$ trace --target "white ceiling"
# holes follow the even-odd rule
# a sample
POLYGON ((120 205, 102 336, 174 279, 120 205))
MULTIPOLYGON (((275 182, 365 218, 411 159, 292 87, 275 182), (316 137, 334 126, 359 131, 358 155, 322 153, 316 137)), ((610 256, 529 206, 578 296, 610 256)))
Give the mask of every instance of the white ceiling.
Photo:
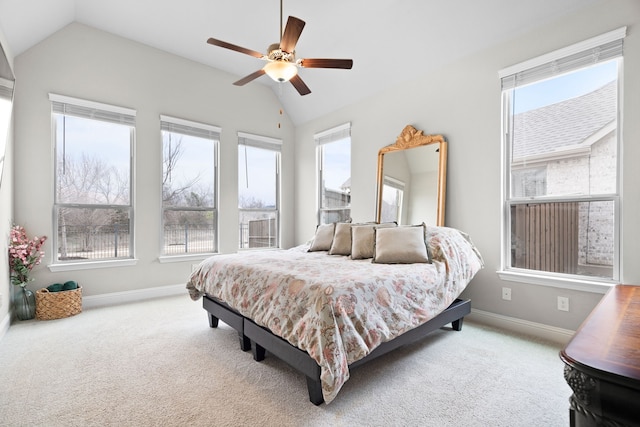
MULTIPOLYGON (((284 19, 291 14, 307 22, 296 48, 297 57, 336 58, 353 58, 353 70, 301 69, 299 74, 313 92, 302 98, 290 84, 277 84, 264 75, 250 84, 270 84, 295 124, 300 124, 365 98, 405 80, 413 79, 430 69, 548 24, 560 16, 588 7, 603 0, 363 0, 328 0, 320 1, 284 0, 284 19)), ((0 0, 0 27, 4 32, 10 52, 16 57, 58 30, 75 21, 244 77, 264 65, 259 59, 206 44, 209 36, 264 53, 269 44, 279 41, 280 1, 273 0, 0 0)), ((238 92, 241 97, 243 89, 239 87, 238 92)))

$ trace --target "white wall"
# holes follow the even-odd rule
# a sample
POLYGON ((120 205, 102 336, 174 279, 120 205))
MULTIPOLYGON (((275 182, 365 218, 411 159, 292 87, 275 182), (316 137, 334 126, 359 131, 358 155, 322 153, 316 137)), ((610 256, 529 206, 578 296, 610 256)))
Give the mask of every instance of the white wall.
POLYGON ((640 251, 640 171, 636 165, 640 149, 640 58, 640 3, 636 0, 610 0, 604 4, 561 19, 536 32, 439 68, 414 81, 403 83, 381 94, 296 127, 296 242, 302 242, 312 235, 315 225, 315 148, 313 142, 313 133, 347 121, 352 122, 352 216, 355 221, 371 220, 375 214, 376 174, 377 152, 381 147, 393 143, 406 124, 410 124, 428 133, 442 133, 448 141, 448 162, 446 224, 468 232, 484 256, 486 265, 463 295, 472 299, 472 306, 477 309, 561 328, 576 329, 601 298, 601 294, 502 281, 495 272, 500 268, 501 216, 501 164, 500 84, 497 70, 624 26, 629 26, 624 46, 624 75, 623 116, 624 144, 621 156, 623 168, 623 282, 640 284, 640 263, 635 259, 640 251), (570 297, 570 312, 561 312, 556 309, 557 295, 570 297), (501 301, 501 289, 504 285, 512 288, 512 301, 501 301))
MULTIPOLYGON (((222 127, 220 150, 220 198, 219 223, 221 252, 235 252, 238 246, 237 175, 237 132, 241 131, 283 139, 282 170, 282 210, 281 221, 283 246, 291 246, 293 239, 293 128, 287 116, 279 116, 280 105, 272 90, 262 85, 254 84, 239 88, 231 84, 237 77, 173 55, 79 24, 73 23, 15 58, 16 89, 15 94, 15 222, 25 226, 29 234, 52 234, 53 168, 50 102, 48 96, 49 92, 136 109, 135 189, 134 193, 136 257, 138 261, 136 266, 52 273, 44 265, 36 268, 34 290, 52 283, 73 279, 83 285, 83 295, 88 296, 185 283, 193 262, 159 263, 160 240, 161 172, 161 150, 159 115, 164 114, 222 127)), ((52 261, 51 239, 44 247, 46 252, 45 265, 52 261)))
POLYGON ((437 184, 439 176, 438 171, 430 171, 417 174, 412 174, 411 182, 412 186, 409 199, 410 201, 408 209, 409 211, 409 224, 418 224, 424 222, 428 224, 435 224, 436 220, 436 216, 438 209, 438 188, 437 184), (433 213, 429 216, 424 216, 428 213, 433 213))

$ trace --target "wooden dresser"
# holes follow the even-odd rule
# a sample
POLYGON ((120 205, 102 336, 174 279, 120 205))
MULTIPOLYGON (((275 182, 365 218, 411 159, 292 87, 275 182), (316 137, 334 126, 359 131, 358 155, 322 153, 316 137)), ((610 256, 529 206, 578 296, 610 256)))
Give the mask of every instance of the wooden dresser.
POLYGON ((564 350, 560 351, 560 357, 565 364, 564 377, 573 391, 570 401, 570 425, 575 427, 594 426, 640 426, 640 286, 618 285, 611 288, 580 327, 564 350))

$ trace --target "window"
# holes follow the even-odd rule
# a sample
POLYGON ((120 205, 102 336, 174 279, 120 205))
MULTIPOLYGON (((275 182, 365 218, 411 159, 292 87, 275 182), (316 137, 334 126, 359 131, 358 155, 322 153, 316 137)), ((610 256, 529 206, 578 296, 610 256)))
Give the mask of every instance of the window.
POLYGON ((162 218, 163 236, 162 255, 180 255, 217 252, 217 151, 221 128, 166 116, 160 116, 163 153, 162 191, 162 218))
POLYGON ((553 53, 501 72, 503 101, 505 164, 504 214, 505 234, 503 262, 506 270, 584 280, 619 280, 619 159, 620 133, 618 128, 620 79, 624 28, 553 53))
POLYGON ((239 247, 243 249, 264 248, 274 248, 279 247, 279 220, 280 166, 281 140, 260 136, 242 133, 238 133, 238 197, 239 219, 239 247))
MULTIPOLYGON (((11 121, 13 90, 14 84, 12 80, 8 80, 0 77, 0 184, 2 181, 4 160, 9 128, 11 121)), ((0 47, 0 61, 2 58, 2 50, 0 47)))
POLYGON ((54 254, 54 262, 82 262, 100 260, 133 258, 132 158, 134 139, 135 111, 103 104, 50 94, 55 140, 55 178, 53 247, 58 249, 54 254))
POLYGON ((381 209, 381 215, 380 222, 394 222, 401 223, 402 211, 403 199, 405 188, 405 183, 401 181, 388 176, 385 176, 383 180, 382 202, 381 209))
POLYGON ((320 224, 349 220, 351 215, 350 203, 351 199, 351 149, 350 122, 332 129, 319 133, 314 136, 317 145, 318 155, 319 208, 318 219, 320 224))

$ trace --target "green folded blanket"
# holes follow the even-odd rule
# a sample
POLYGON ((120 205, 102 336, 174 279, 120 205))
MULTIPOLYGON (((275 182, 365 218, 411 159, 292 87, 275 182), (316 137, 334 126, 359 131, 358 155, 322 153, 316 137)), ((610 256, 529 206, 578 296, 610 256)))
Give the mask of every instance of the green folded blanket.
POLYGON ((59 283, 56 283, 48 286, 47 289, 50 292, 58 292, 63 291, 74 290, 78 288, 78 286, 77 282, 73 281, 68 281, 63 284, 59 283))
POLYGON ((62 290, 74 290, 78 288, 78 286, 76 282, 74 281, 68 281, 63 284, 62 290))
POLYGON ((55 292, 62 291, 64 285, 60 283, 56 283, 47 287, 47 290, 50 292, 55 292))

